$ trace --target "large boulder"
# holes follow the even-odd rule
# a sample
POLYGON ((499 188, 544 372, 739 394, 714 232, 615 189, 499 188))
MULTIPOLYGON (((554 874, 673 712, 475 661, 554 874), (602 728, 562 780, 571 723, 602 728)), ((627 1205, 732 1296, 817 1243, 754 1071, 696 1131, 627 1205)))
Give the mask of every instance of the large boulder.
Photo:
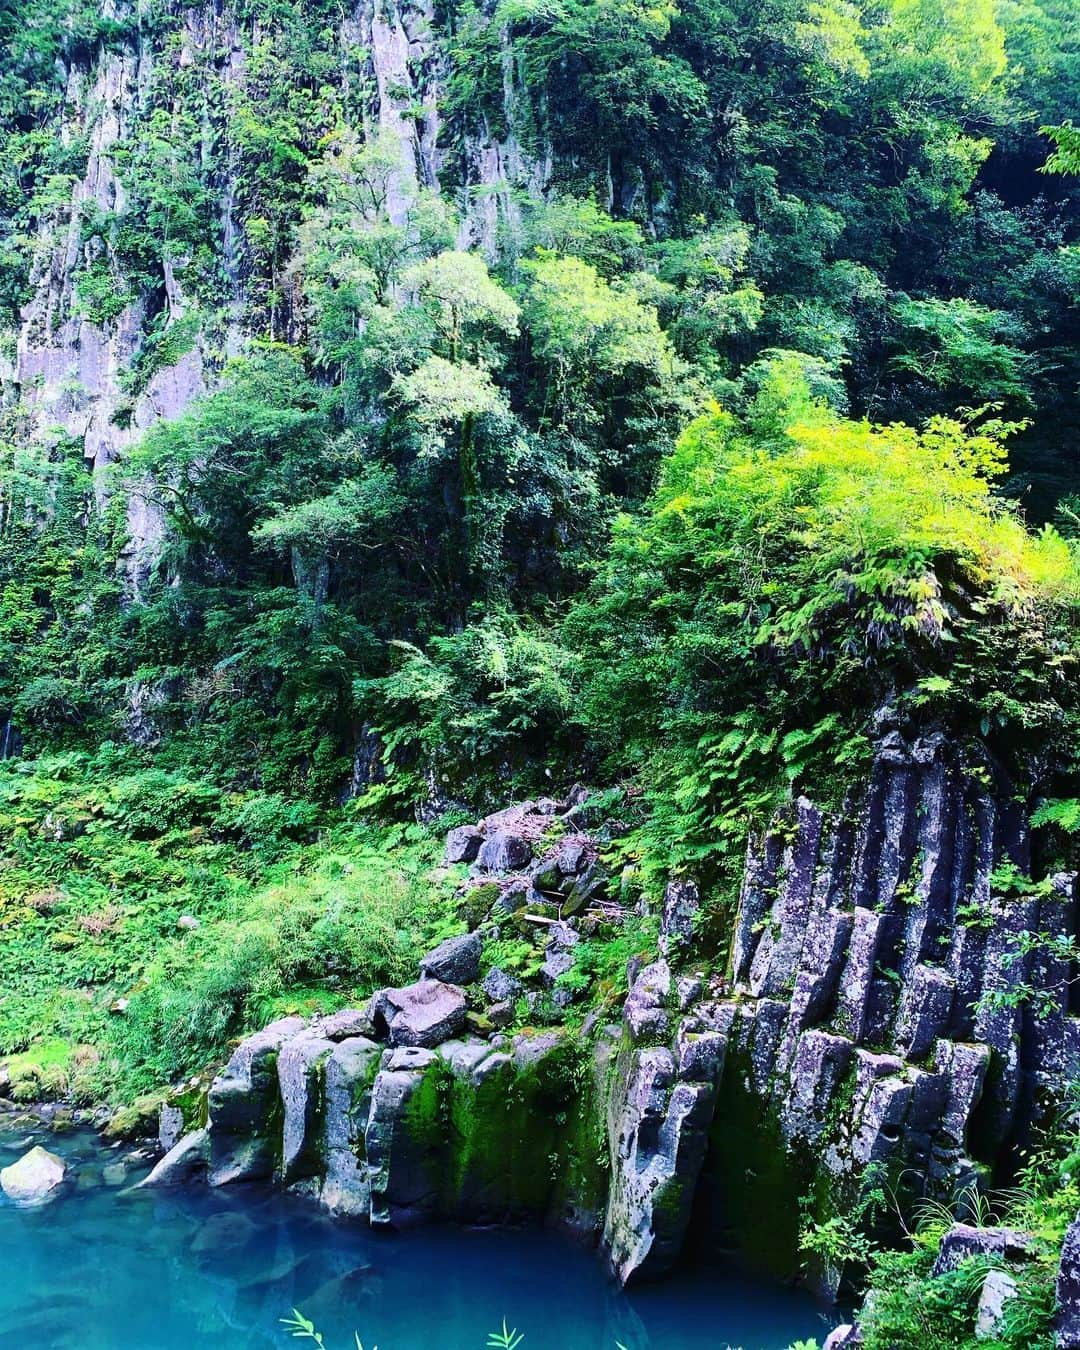
POLYGON ((520 870, 531 860, 533 851, 531 843, 525 838, 508 830, 497 830, 486 838, 480 848, 477 857, 477 866, 483 870, 491 872, 512 872, 520 870))
POLYGON ((432 979, 455 985, 470 985, 479 978, 482 941, 479 932, 447 939, 424 957, 419 964, 419 972, 422 979, 432 979))
POLYGON ((931 1274, 937 1276, 955 1269, 964 1261, 973 1257, 991 1257, 1014 1263, 1030 1260, 1034 1254, 1034 1241, 1031 1234, 1020 1230, 1002 1227, 980 1228, 964 1224, 954 1224, 942 1238, 931 1274))
POLYGON ((450 830, 447 836, 445 852, 445 860, 447 864, 470 863, 476 859, 483 841, 483 834, 476 826, 463 826, 450 830))
POLYGON ((20 1205, 33 1205, 44 1202, 62 1182, 65 1175, 65 1165, 61 1159, 41 1146, 35 1146, 16 1162, 0 1171, 0 1188, 9 1199, 20 1205))
POLYGON ((465 995, 459 987, 436 980, 424 979, 409 986, 382 990, 372 999, 372 1019, 377 1035, 385 1037, 392 1046, 432 1048, 460 1033, 465 1025, 467 1006, 465 995))

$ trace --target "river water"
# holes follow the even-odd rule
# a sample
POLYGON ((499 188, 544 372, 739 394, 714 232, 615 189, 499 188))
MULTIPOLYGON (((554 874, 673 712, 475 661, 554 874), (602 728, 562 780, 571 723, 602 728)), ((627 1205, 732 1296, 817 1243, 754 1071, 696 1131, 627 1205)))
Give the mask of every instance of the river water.
POLYGON ((54 1200, 36 1209, 18 1209, 0 1200, 0 1345, 38 1350, 265 1350, 309 1343, 292 1340, 279 1321, 297 1307, 317 1325, 329 1350, 356 1350, 354 1331, 368 1350, 480 1350, 503 1318, 525 1335, 520 1350, 635 1350, 781 1350, 799 1337, 823 1340, 831 1322, 807 1295, 716 1269, 684 1273, 659 1286, 623 1294, 608 1280, 596 1256, 548 1233, 433 1228, 398 1235, 371 1231, 364 1225, 330 1221, 305 1202, 255 1189, 131 1191, 141 1172, 112 1167, 125 1151, 104 1152, 94 1136, 42 1137, 0 1135, 0 1165, 5 1165, 36 1141, 67 1158, 70 1174, 54 1200))

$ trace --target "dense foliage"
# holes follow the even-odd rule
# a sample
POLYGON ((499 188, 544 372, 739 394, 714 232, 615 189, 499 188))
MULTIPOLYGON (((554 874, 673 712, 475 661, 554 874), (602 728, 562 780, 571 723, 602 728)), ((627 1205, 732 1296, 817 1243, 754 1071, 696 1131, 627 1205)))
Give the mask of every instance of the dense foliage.
MULTIPOLYGON (((88 1041, 147 1078, 189 1070, 240 1026, 303 997, 341 996, 394 973, 433 923, 421 840, 399 841, 400 888, 371 881, 383 828, 560 781, 627 782, 638 813, 621 845, 648 887, 674 867, 697 870, 718 896, 747 829, 794 782, 827 794, 862 763, 881 703, 990 741, 1025 790, 1034 763, 1074 801, 1077 473, 1072 432, 1080 370, 1080 225, 1074 118, 1080 110, 1080 18, 1067 0, 683 0, 509 0, 439 6, 426 55, 391 80, 329 2, 230 0, 204 29, 165 0, 104 15, 80 0, 0 4, 0 304, 5 325, 0 447, 0 745, 32 757, 4 772, 0 1050, 88 1041), (90 348, 133 353, 106 374, 123 452, 101 458, 87 437, 42 423, 35 400, 45 375, 15 386, 6 363, 67 323, 90 348), (146 391, 194 355, 206 390, 175 417, 153 421, 146 391), (99 104, 115 84, 123 111, 105 155, 99 104), (131 1017, 109 1017, 106 1002, 138 989, 131 1017), (94 991, 84 1007, 57 991, 94 991)), ((76 412, 102 390, 64 389, 76 412)))

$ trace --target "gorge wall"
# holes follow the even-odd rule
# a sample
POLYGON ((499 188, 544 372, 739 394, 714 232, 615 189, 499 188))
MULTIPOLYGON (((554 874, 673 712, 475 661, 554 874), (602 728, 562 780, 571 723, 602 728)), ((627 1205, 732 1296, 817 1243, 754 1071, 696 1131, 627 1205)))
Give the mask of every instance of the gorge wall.
MULTIPOLYGON (((32 217, 26 300, 14 328, 1 334, 0 402, 18 414, 19 439, 49 461, 65 444, 80 446, 99 507, 109 498, 107 471, 158 420, 175 418, 214 384, 226 359, 242 352, 252 339, 298 340, 306 321, 283 259, 268 283, 253 240, 264 220, 245 183, 243 108, 260 104, 266 54, 276 35, 233 3, 170 8, 166 22, 142 5, 118 0, 103 11, 118 35, 89 49, 78 44, 58 58, 57 138, 79 170, 55 177, 32 217), (198 266, 190 245, 154 235, 155 256, 149 275, 133 263, 123 217, 131 204, 131 156, 150 146, 168 173, 169 144, 157 119, 175 136, 192 127, 202 183, 178 181, 180 194, 205 189, 213 196, 213 216, 199 240, 198 266)), ((450 168, 439 113, 447 70, 433 6, 425 1, 386 6, 363 0, 336 15, 333 38, 338 68, 329 73, 353 131, 398 147, 399 159, 385 207, 398 224, 418 189, 454 185, 460 205, 459 246, 494 250, 499 221, 516 221, 515 190, 523 184, 540 193, 550 169, 526 154, 513 134, 471 134, 455 140, 450 168)), ((160 551, 165 519, 153 497, 131 490, 123 506, 127 533, 126 572, 135 590, 160 551)), ((506 122, 512 127, 516 88, 508 66, 505 79, 506 122)))
MULTIPOLYGON (((417 984, 376 994, 368 1007, 312 1021, 285 1018, 243 1043, 202 1101, 185 1106, 192 1130, 178 1141, 147 1182, 154 1186, 204 1176, 213 1186, 256 1177, 309 1193, 330 1210, 393 1225, 439 1216, 484 1223, 536 1216, 599 1241, 621 1281, 662 1276, 688 1243, 734 1249, 790 1277, 800 1269, 799 1223, 855 1211, 869 1188, 886 1186, 906 1212, 922 1196, 953 1202, 963 1189, 1007 1176, 1011 1158, 1077 1065, 1078 1027, 1070 1002, 1071 970, 1058 941, 1076 931, 1075 877, 1032 883, 1026 813, 1000 769, 979 748, 959 750, 939 733, 906 736, 885 715, 870 777, 831 813, 800 797, 749 845, 729 954, 710 947, 705 935, 715 921, 688 880, 668 885, 648 961, 633 957, 622 1010, 605 1001, 594 953, 642 917, 598 859, 617 823, 591 819, 584 794, 516 806, 449 835, 447 862, 470 865, 459 896, 470 931, 425 957, 417 984), (519 976, 491 964, 512 934, 533 948, 519 976)), ((834 1291, 840 1271, 810 1265, 810 1282, 834 1291)))

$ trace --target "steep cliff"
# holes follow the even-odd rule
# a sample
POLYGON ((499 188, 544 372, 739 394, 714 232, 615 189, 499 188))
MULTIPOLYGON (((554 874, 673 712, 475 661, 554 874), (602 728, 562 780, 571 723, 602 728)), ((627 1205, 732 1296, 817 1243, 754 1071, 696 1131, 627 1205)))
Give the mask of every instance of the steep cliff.
MULTIPOLYGON (((225 360, 244 351, 252 339, 298 340, 306 322, 292 252, 301 218, 300 195, 279 179, 280 200, 258 183, 281 155, 297 156, 343 126, 395 150, 386 206, 390 219, 399 226, 419 189, 460 195, 459 245, 494 252, 501 222, 513 229, 518 189, 542 190, 545 175, 508 131, 502 138, 470 132, 455 149, 449 170, 439 111, 449 70, 440 24, 430 3, 384 6, 365 2, 326 14, 327 25, 301 34, 315 49, 324 89, 296 110, 289 146, 272 146, 273 129, 258 130, 249 117, 271 84, 280 94, 291 34, 276 19, 253 16, 240 4, 156 7, 120 1, 101 17, 111 25, 107 38, 57 48, 55 113, 44 134, 69 151, 77 171, 51 179, 49 192, 30 200, 23 303, 3 345, 14 357, 0 364, 4 403, 18 415, 19 440, 48 460, 62 442, 81 446, 99 509, 111 493, 107 471, 160 419, 173 419, 214 384, 225 360), (270 53, 285 43, 280 67, 270 53)), ((136 590, 160 552, 164 528, 160 492, 127 488, 125 570, 136 590)), ((516 96, 510 64, 504 78, 508 128, 516 96)))

